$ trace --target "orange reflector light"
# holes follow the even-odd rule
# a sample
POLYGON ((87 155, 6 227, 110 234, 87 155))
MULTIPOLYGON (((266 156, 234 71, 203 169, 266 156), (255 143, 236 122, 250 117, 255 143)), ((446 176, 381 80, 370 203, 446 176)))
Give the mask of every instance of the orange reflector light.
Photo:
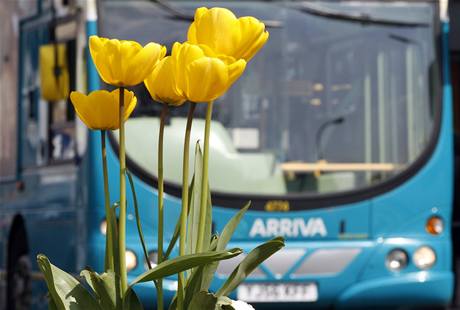
POLYGON ((426 231, 431 234, 434 235, 438 235, 442 233, 444 229, 444 225, 443 221, 440 217, 436 216, 433 216, 429 218, 426 224, 426 231))

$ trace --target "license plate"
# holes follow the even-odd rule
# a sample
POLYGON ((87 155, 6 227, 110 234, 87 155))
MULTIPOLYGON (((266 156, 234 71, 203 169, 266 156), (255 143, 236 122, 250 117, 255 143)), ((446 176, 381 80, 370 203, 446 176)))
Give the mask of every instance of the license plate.
POLYGON ((241 284, 237 290, 237 295, 238 299, 248 302, 315 302, 318 298, 318 291, 316 283, 258 283, 256 284, 241 284))

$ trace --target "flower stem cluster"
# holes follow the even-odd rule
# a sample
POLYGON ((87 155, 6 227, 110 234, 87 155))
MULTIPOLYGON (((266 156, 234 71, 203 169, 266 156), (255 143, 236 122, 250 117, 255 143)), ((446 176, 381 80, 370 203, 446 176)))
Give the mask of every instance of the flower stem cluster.
MULTIPOLYGON (((209 146, 213 102, 224 94, 243 73, 249 60, 263 47, 269 36, 263 23, 252 17, 237 18, 230 10, 222 8, 198 8, 195 14, 195 19, 188 29, 188 41, 183 43, 175 42, 170 56, 166 56, 166 47, 156 43, 149 43, 143 46, 136 42, 91 36, 89 42, 90 53, 100 77, 104 82, 118 88, 113 91, 98 90, 87 95, 72 91, 70 98, 80 119, 91 129, 101 131, 101 149, 102 153, 107 231, 105 273, 101 275, 87 269, 81 273, 95 291, 89 294, 81 293, 77 299, 77 303, 88 305, 94 300, 97 309, 124 309, 139 304, 131 287, 139 282, 154 281, 157 291, 157 308, 163 310, 163 297, 162 278, 173 274, 179 274, 178 292, 169 309, 191 309, 195 304, 214 302, 212 309, 221 309, 225 306, 232 307, 225 295, 231 292, 244 278, 239 274, 249 274, 254 267, 285 245, 281 239, 274 239, 257 248, 254 254, 247 257, 253 261, 237 267, 229 279, 215 295, 207 292, 218 261, 231 258, 241 253, 240 249, 224 250, 232 234, 249 205, 236 214, 224 230, 225 236, 211 238, 211 206, 208 176, 209 146), (126 240, 126 176, 124 124, 136 106, 137 100, 133 92, 125 89, 143 82, 152 98, 163 105, 158 142, 158 266, 152 267, 149 263, 149 270, 128 285, 125 256, 126 240), (174 236, 167 250, 163 251, 163 228, 164 224, 163 193, 164 189, 163 148, 165 119, 169 108, 182 106, 186 101, 190 102, 184 139, 183 162, 182 209, 176 229, 178 235, 174 236), (117 225, 115 213, 110 201, 105 142, 106 130, 118 129, 120 170, 119 207, 119 220, 117 225), (195 170, 194 183, 189 184, 189 154, 193 115, 197 103, 207 104, 203 154, 197 144, 196 162, 202 171, 195 170), (179 239, 179 256, 172 259, 168 257, 176 239, 179 239), (189 201, 189 188, 200 193, 193 201, 189 201), (108 292, 96 291, 103 288, 116 290, 108 292), (109 303, 103 296, 115 296, 109 303), (193 281, 202 281, 201 285, 192 285, 193 281), (189 207, 196 210, 190 212, 189 207), (197 225, 197 230, 191 227, 197 225)), ((51 279, 64 278, 69 281, 69 275, 49 263, 46 257, 40 255, 38 260, 40 267, 47 277, 47 283, 51 296, 51 302, 59 309, 67 309, 66 297, 62 298, 51 279)), ((149 262, 139 218, 137 218, 140 239, 149 262)), ((134 200, 137 215, 137 204, 134 200)))

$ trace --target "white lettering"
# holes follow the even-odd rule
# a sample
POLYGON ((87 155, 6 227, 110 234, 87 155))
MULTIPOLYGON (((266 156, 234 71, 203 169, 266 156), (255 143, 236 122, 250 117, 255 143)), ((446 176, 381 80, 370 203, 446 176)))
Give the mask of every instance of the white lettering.
POLYGON ((253 225, 249 233, 250 237, 256 237, 257 235, 264 236, 266 235, 264 222, 263 221, 261 218, 259 218, 255 220, 253 225))
POLYGON ((279 234, 283 236, 290 237, 292 236, 292 229, 291 220, 286 218, 282 218, 280 221, 280 227, 279 234))
POLYGON ((274 236, 279 235, 279 220, 274 218, 272 218, 267 220, 266 229, 267 227, 266 232, 267 236, 274 236))
POLYGON ((323 220, 320 218, 309 218, 307 222, 304 218, 280 218, 282 219, 274 218, 269 218, 264 221, 263 219, 257 217, 252 226, 249 235, 251 237, 273 237, 277 236, 292 237, 314 237, 318 235, 322 237, 327 236, 327 230, 323 220))
POLYGON ((312 219, 308 222, 313 221, 312 228, 310 234, 312 236, 316 236, 314 235, 318 234, 323 237, 327 235, 327 231, 324 223, 322 219, 320 218, 315 218, 317 219, 312 219))

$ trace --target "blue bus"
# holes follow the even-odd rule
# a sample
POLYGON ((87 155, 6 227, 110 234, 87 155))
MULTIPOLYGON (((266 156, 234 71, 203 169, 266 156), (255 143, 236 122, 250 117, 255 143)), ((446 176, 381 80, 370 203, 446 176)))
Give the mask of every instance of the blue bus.
MULTIPOLYGON (((173 42, 186 40, 187 28, 198 6, 230 7, 238 16, 253 15, 265 22, 271 38, 258 56, 250 62, 244 75, 225 96, 216 102, 211 131, 210 178, 213 206, 213 230, 218 231, 249 199, 253 203, 230 243, 247 251, 264 240, 280 235, 286 237, 286 247, 258 267, 231 297, 245 300, 256 307, 349 308, 384 306, 418 306, 458 304, 459 234, 457 199, 454 194, 456 172, 453 128, 458 128, 460 89, 460 35, 449 50, 448 0, 430 1, 125 1, 106 0, 66 1, 37 0, 33 1, 1 1, 0 20, 0 144, 0 306, 4 309, 46 309, 46 288, 35 263, 37 253, 45 253, 55 265, 76 274, 86 266, 102 271, 105 245, 105 220, 99 132, 88 131, 77 118, 67 98, 45 99, 42 53, 48 47, 54 52, 51 68, 56 76, 65 72, 67 88, 86 92, 107 87, 100 81, 87 53, 88 36, 95 34, 145 43, 155 41, 170 47, 173 42)), ((133 176, 151 263, 156 263, 156 143, 161 105, 154 103, 142 85, 135 87, 139 105, 126 125, 127 165, 133 176)), ((181 157, 186 108, 170 108, 165 131, 165 224, 166 242, 171 238, 180 211, 181 157)), ((127 265, 130 279, 147 270, 135 223, 132 194, 128 194, 127 265)), ((118 200, 118 144, 116 132, 107 136, 109 176, 112 204, 118 200)), ((213 286, 218 287, 243 256, 220 262, 213 286)), ((203 139, 204 107, 197 106, 191 141, 203 139)), ((137 293, 147 305, 154 305, 155 291, 151 283, 137 286, 137 293)), ((168 300, 174 295, 177 284, 175 277, 163 281, 168 300)), ((460 12, 459 4, 451 3, 452 12, 460 12)))

